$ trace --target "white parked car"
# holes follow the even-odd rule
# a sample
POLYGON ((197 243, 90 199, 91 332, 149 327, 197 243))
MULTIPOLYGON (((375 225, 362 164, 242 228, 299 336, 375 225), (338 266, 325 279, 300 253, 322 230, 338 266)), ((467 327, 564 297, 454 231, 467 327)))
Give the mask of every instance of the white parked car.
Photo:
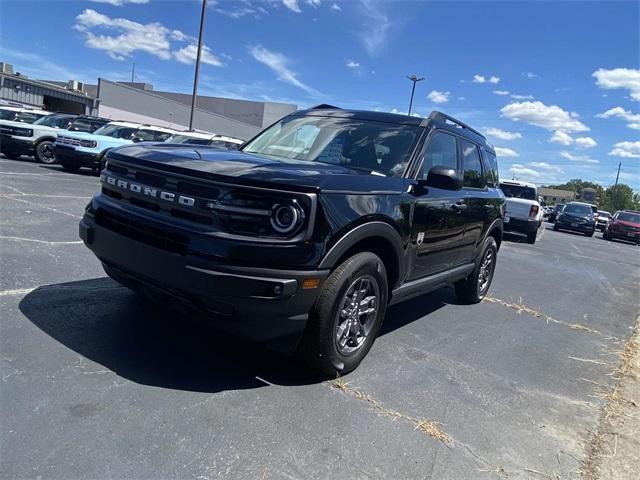
POLYGON ((598 216, 596 222, 596 229, 597 229, 603 232, 605 231, 612 217, 611 213, 606 211, 600 210, 598 210, 598 216))
POLYGON ((499 186, 506 198, 506 210, 504 220, 504 231, 513 231, 525 234, 527 238, 527 242, 531 244, 535 243, 538 229, 541 225, 543 212, 538 199, 537 188, 535 184, 531 183, 512 180, 514 181, 502 181, 499 186))
POLYGON ((243 140, 236 138, 222 135, 193 131, 184 131, 175 134, 168 138, 164 143, 181 144, 207 145, 232 150, 237 150, 244 142, 243 140))

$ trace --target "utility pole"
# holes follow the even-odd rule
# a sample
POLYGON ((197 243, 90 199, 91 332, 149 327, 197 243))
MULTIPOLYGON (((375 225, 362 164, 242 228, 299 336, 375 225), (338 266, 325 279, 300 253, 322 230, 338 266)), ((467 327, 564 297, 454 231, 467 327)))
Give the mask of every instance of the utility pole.
POLYGON ((202 7, 198 40, 197 54, 195 68, 193 91, 189 123, 189 130, 193 130, 193 121, 194 113, 196 106, 197 93, 198 87, 200 63, 201 57, 203 34, 206 10, 207 6, 207 0, 202 0, 202 7))
POLYGON ((131 79, 131 83, 134 83, 135 69, 135 62, 133 62, 132 66, 131 79))
POLYGON ((413 82, 412 90, 411 94, 409 108, 408 113, 409 117, 411 114, 413 98, 414 98, 415 88, 417 82, 424 80, 424 77, 418 77, 414 74, 410 75, 412 76, 407 76, 408 79, 413 82))
POLYGON ((617 208, 617 186, 618 184, 621 167, 621 162, 619 162, 616 178, 613 191, 612 194, 612 204, 615 211, 617 208))

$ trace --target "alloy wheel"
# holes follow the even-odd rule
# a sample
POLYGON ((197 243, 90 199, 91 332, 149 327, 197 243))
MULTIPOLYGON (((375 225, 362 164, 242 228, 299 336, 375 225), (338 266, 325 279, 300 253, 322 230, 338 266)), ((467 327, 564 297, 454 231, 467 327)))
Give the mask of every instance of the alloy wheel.
POLYGON ((371 275, 364 275, 355 279, 345 293, 340 303, 340 307, 336 317, 335 340, 338 351, 344 355, 350 355, 360 349, 365 342, 373 327, 378 311, 380 294, 378 283, 371 275))

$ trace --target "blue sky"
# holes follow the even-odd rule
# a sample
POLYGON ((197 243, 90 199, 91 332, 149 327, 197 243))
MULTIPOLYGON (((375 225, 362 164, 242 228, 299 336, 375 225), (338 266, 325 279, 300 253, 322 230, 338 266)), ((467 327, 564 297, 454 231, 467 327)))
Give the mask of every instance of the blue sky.
MULTIPOLYGON (((205 36, 206 47, 200 90, 203 94, 261 100, 293 102, 302 107, 327 102, 343 107, 407 112, 411 84, 404 76, 415 73, 426 78, 417 85, 413 111, 422 116, 438 108, 484 131, 499 150, 501 175, 540 183, 557 183, 576 177, 612 185, 619 160, 623 166, 621 179, 640 191, 640 3, 636 1, 496 1, 417 1, 403 2, 307 0, 211 1, 208 9, 205 36)), ((72 78, 94 83, 99 76, 115 80, 129 80, 132 62, 136 62, 136 80, 150 82, 159 90, 190 92, 200 9, 198 0, 112 0, 58 1, 0 0, 0 59, 14 64, 16 70, 37 78, 64 80, 72 78)))

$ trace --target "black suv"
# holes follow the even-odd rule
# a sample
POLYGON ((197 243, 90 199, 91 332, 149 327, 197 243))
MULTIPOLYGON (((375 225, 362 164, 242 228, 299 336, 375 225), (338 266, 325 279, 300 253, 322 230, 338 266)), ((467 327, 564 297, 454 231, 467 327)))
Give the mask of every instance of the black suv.
POLYGON ((328 374, 352 371, 369 351, 380 328, 387 306, 447 285, 453 285, 462 302, 481 302, 491 284, 503 230, 504 196, 498 188, 496 153, 481 134, 459 121, 436 111, 425 119, 378 112, 352 111, 324 105, 284 117, 235 151, 175 144, 135 144, 109 150, 101 177, 101 190, 88 205, 80 226, 80 236, 101 261, 107 274, 123 285, 156 298, 214 314, 208 317, 219 327, 251 340, 265 341, 280 351, 301 353, 318 371, 328 374))

